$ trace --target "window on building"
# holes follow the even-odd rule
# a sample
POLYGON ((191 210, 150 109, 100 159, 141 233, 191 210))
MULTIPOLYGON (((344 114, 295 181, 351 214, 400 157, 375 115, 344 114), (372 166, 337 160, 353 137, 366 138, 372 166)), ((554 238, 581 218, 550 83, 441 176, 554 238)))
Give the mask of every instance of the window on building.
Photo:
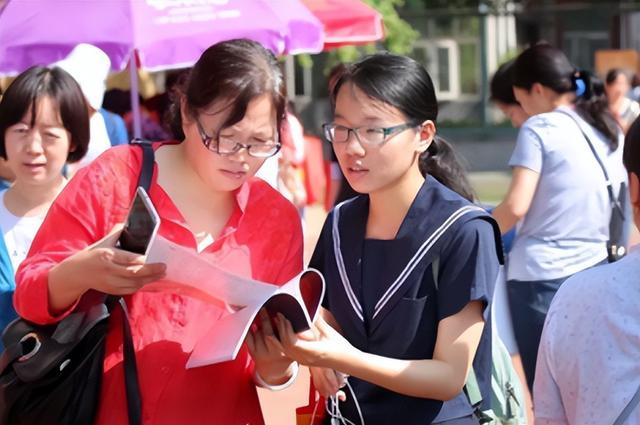
POLYGON ((459 51, 457 42, 451 39, 427 40, 422 39, 415 44, 412 57, 424 65, 431 76, 433 80, 437 96, 439 100, 451 100, 456 98, 460 95, 459 55, 459 51))

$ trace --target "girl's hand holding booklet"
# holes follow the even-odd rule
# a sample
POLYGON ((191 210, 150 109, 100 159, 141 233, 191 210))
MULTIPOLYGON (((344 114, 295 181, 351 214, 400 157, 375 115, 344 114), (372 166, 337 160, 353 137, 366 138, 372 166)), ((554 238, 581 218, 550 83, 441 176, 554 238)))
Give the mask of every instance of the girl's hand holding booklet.
POLYGON ((196 298, 216 305, 225 309, 228 313, 215 323, 206 337, 197 343, 187 363, 187 369, 235 359, 255 318, 263 306, 273 318, 280 311, 292 324, 294 331, 299 332, 309 329, 316 315, 324 294, 324 280, 321 274, 313 269, 307 269, 282 286, 261 282, 232 274, 190 249, 176 244, 157 234, 160 222, 158 215, 144 190, 139 188, 120 240, 122 250, 133 246, 137 252, 147 255, 147 263, 163 263, 167 266, 165 279, 146 285, 142 291, 165 291, 196 298), (131 233, 135 234, 135 242, 130 239, 131 233))

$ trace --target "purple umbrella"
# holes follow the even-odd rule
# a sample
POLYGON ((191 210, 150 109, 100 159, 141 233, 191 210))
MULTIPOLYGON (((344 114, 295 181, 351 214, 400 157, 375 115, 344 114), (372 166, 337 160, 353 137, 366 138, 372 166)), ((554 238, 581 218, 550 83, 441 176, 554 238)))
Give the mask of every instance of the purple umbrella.
POLYGON ((141 67, 149 70, 161 70, 192 65, 206 48, 218 41, 235 38, 249 38, 257 41, 278 54, 322 51, 323 41, 322 25, 308 9, 297 0, 10 0, 0 14, 0 74, 16 74, 35 64, 49 64, 64 58, 76 44, 85 43, 96 45, 109 55, 114 70, 122 70, 129 61, 132 51, 137 50, 141 67))
MULTIPOLYGON (((321 51, 324 43, 322 25, 308 9, 297 0, 9 0, 0 11, 0 74, 16 74, 35 64, 47 65, 62 59, 79 43, 93 44, 105 51, 110 58, 113 70, 122 70, 131 62, 132 102, 134 118, 138 118, 137 76, 136 69, 138 65, 148 70, 162 70, 191 66, 207 47, 219 41, 235 38, 248 38, 259 42, 277 54, 321 51), (135 51, 139 62, 130 59, 135 51)), ((135 133, 139 134, 139 123, 134 123, 135 133)))

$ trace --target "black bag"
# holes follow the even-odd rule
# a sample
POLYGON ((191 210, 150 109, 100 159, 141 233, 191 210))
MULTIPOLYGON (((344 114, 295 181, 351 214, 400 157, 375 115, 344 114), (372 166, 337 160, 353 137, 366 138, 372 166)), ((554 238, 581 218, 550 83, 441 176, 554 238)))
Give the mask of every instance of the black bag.
POLYGON ((612 185, 605 167, 598 155, 591 141, 573 115, 564 111, 557 111, 572 118, 578 127, 590 148, 591 151, 599 165, 605 178, 607 185, 607 189, 612 209, 612 212, 609 224, 609 238, 607 245, 608 262, 611 263, 620 259, 626 255, 626 248, 628 241, 628 229, 629 225, 626 210, 629 201, 628 199, 629 195, 626 185, 622 183, 617 197, 615 196, 612 185))
MULTIPOLYGON (((134 350, 125 301, 120 297, 89 292, 83 298, 75 311, 56 324, 48 325, 37 325, 19 318, 10 323, 4 331, 2 337, 6 349, 0 358, 0 425, 93 425, 99 400, 109 316, 115 308, 120 308, 122 315, 125 385, 130 425, 141 425, 141 401, 134 350)), ((153 172, 154 152, 149 143, 137 142, 143 149, 143 164, 138 183, 148 190, 153 172)))

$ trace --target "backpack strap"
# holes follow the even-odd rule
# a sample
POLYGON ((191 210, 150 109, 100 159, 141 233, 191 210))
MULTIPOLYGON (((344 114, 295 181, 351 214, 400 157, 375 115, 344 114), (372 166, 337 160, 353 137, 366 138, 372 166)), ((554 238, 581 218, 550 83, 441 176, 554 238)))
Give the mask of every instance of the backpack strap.
POLYGON ((605 166, 603 162, 597 153, 593 144, 585 132, 580 124, 572 114, 566 111, 561 110, 557 110, 554 112, 560 113, 569 117, 573 120, 586 141, 604 176, 607 186, 607 190, 614 212, 620 215, 623 220, 625 216, 624 210, 614 194, 612 183, 605 166))

